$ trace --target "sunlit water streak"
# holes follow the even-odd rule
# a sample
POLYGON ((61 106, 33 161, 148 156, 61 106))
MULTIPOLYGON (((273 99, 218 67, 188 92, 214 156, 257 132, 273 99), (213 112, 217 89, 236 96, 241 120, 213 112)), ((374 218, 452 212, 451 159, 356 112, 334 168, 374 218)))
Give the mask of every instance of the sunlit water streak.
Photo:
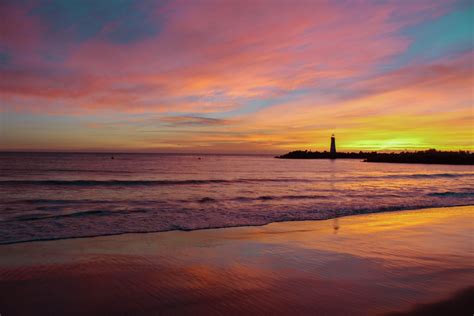
POLYGON ((0 154, 0 190, 2 197, 0 216, 0 243, 45 239, 181 229, 190 230, 205 228, 264 224, 269 222, 329 218, 353 214, 430 207, 474 204, 474 171, 471 166, 418 165, 366 163, 355 160, 281 160, 266 156, 119 154, 112 159, 110 154, 5 154, 0 154))

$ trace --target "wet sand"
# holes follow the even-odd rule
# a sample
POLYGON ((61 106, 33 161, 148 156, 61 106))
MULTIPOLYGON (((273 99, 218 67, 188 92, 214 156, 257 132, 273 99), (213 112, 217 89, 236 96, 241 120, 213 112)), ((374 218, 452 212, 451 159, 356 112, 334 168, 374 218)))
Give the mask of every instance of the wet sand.
POLYGON ((393 313, 397 315, 436 314, 461 314, 472 315, 474 311, 474 263, 473 250, 474 206, 383 213, 345 217, 333 220, 275 223, 259 227, 245 227, 184 232, 180 231, 33 242, 0 246, 0 315, 82 315, 219 314, 228 315, 259 314, 364 315, 393 313))

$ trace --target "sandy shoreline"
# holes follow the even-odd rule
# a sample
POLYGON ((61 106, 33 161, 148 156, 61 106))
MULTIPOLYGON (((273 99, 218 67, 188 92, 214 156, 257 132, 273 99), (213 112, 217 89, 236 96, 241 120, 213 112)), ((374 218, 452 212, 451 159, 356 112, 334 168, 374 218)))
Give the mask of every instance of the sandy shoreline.
POLYGON ((411 311, 418 304, 428 304, 445 301, 461 291, 460 297, 472 296, 472 291, 466 290, 474 285, 472 242, 474 206, 358 215, 329 220, 273 223, 263 226, 137 234, 20 243, 0 246, 0 311, 1 315, 120 314, 266 314, 374 314, 411 311))
POLYGON ((188 229, 180 227, 174 227, 169 229, 144 231, 139 230, 135 231, 135 230, 112 233, 103 233, 87 235, 81 235, 50 237, 44 238, 35 236, 31 236, 30 239, 23 239, 8 241, 1 241, 0 246, 24 243, 40 242, 90 238, 105 237, 133 234, 144 234, 163 233, 176 231, 189 232, 201 230, 209 230, 224 229, 244 227, 259 227, 277 223, 300 222, 315 221, 332 220, 338 218, 374 214, 381 213, 420 210, 438 208, 467 207, 474 206, 470 204, 454 204, 456 205, 429 207, 430 206, 421 206, 409 208, 398 208, 400 207, 372 210, 368 212, 362 211, 351 213, 346 213, 339 211, 331 211, 332 214, 326 217, 318 218, 289 219, 279 220, 275 220, 267 222, 251 224, 235 224, 220 226, 214 226, 188 229))

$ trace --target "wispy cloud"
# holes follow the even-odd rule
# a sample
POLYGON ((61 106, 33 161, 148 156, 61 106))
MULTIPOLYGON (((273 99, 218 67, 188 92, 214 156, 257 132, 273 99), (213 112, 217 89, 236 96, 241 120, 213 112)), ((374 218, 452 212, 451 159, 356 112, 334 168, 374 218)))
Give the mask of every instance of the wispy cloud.
POLYGON ((230 122, 229 120, 213 118, 204 117, 196 116, 168 116, 161 118, 161 121, 167 123, 172 126, 215 126, 226 125, 230 122))
MULTIPOLYGON (((173 147, 173 142, 184 144, 181 130, 189 130, 189 146, 200 144, 216 150, 228 148, 228 143, 251 151, 255 148, 281 150, 296 147, 323 147, 329 133, 335 130, 347 137, 347 144, 357 147, 356 139, 383 134, 382 141, 405 130, 420 134, 420 143, 432 146, 450 142, 450 138, 434 132, 431 127, 452 124, 452 119, 468 112, 468 105, 472 100, 472 46, 467 45, 466 13, 460 22, 450 16, 473 11, 471 4, 461 1, 369 2, 273 1, 140 1, 124 0, 119 2, 59 1, 1 1, 0 8, 0 94, 3 103, 0 110, 17 116, 34 115, 38 121, 49 120, 46 129, 67 117, 96 132, 101 129, 114 130, 100 142, 100 146, 116 146, 121 139, 129 147, 155 145, 152 138, 143 138, 144 130, 161 131, 160 144, 173 147), (423 34, 431 34, 435 29, 443 49, 437 49, 436 41, 425 42, 423 34), (460 36, 439 32, 440 28, 449 22, 460 36), (422 48, 431 49, 430 44, 438 52, 425 61, 422 48), (419 115, 418 122, 426 128, 422 131, 410 118, 419 115)), ((455 127, 465 149, 473 146, 466 136, 471 129, 461 119, 455 127)), ((22 133, 14 141, 23 146, 34 146, 33 136, 22 133)), ((64 129, 73 137, 85 131, 64 129)), ((9 124, 10 135, 21 127, 9 124)), ((88 143, 81 138, 78 147, 88 143)))

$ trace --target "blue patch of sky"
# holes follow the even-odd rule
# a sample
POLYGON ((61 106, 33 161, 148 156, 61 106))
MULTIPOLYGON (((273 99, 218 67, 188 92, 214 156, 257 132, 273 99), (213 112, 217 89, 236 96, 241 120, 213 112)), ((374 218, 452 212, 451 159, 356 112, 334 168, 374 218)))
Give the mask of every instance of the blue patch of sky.
POLYGON ((429 62, 447 56, 471 50, 474 48, 474 37, 473 33, 474 17, 474 1, 462 1, 446 14, 431 20, 428 20, 402 30, 401 35, 411 39, 411 43, 407 50, 384 68, 398 68, 404 65, 416 62, 429 62))
POLYGON ((13 130, 20 128, 27 128, 31 129, 40 128, 47 128, 45 129, 54 128, 57 126, 73 127, 77 127, 80 121, 77 117, 73 116, 58 115, 54 115, 31 113, 12 111, 8 111, 2 112, 6 119, 1 122, 7 128, 13 130))
POLYGON ((153 8, 160 4, 157 2, 141 2, 139 7, 134 0, 102 0, 98 1, 94 0, 52 0, 50 1, 43 1, 30 12, 31 15, 38 16, 48 25, 48 34, 52 39, 59 37, 62 41, 66 35, 68 40, 72 40, 79 42, 92 38, 102 32, 105 26, 113 24, 109 31, 104 36, 112 42, 124 44, 153 36, 160 32, 161 24, 159 20, 150 16, 150 12, 154 12, 153 8))
POLYGON ((0 67, 2 67, 2 68, 8 65, 11 59, 11 58, 10 54, 6 51, 1 51, 0 49, 0 67))
MULTIPOLYGON (((332 100, 336 98, 341 98, 341 89, 344 92, 342 98, 353 96, 356 92, 349 89, 343 90, 343 81, 339 81, 336 83, 332 83, 332 85, 326 85, 315 88, 309 88, 299 89, 283 93, 276 96, 264 98, 256 98, 238 99, 233 101, 225 100, 227 99, 218 100, 218 98, 206 98, 207 101, 211 101, 216 104, 230 102, 235 102, 238 106, 234 109, 228 111, 214 112, 209 113, 189 112, 184 113, 182 112, 167 112, 166 115, 175 116, 196 116, 214 119, 232 119, 233 117, 247 115, 257 112, 266 108, 283 104, 298 100, 300 98, 306 98, 311 95, 317 101, 326 100, 332 100)), ((186 98, 191 101, 202 100, 202 97, 191 96, 186 98)), ((351 80, 347 78, 347 82, 351 80)))
MULTIPOLYGON (((274 97, 262 98, 250 98, 246 100, 242 101, 241 105, 235 109, 227 111, 212 113, 206 116, 210 118, 223 119, 231 118, 236 116, 247 115, 261 110, 266 108, 296 100, 301 97, 311 93, 312 90, 304 88, 306 89, 299 89, 292 91, 290 91, 274 97)), ((238 100, 236 103, 240 103, 238 100)))
POLYGON ((44 60, 50 62, 58 63, 62 62, 66 60, 66 56, 63 54, 59 54, 54 52, 52 53, 47 52, 49 53, 42 53, 41 55, 44 60))

